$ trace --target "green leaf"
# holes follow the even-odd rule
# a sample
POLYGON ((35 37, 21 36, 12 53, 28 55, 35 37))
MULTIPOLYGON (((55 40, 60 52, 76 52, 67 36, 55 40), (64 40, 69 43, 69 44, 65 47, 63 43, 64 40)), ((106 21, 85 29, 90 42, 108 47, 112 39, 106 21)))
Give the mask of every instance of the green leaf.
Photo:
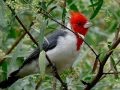
POLYGON ((44 34, 47 24, 47 20, 43 22, 42 23, 40 30, 40 33, 38 39, 39 37, 38 42, 40 46, 40 49, 42 49, 42 45, 44 40, 44 34))
POLYGON ((0 0, 0 27, 6 27, 7 25, 7 23, 5 17, 5 6, 3 0, 0 0))
POLYGON ((3 61, 2 64, 2 65, 0 65, 1 66, 2 66, 2 68, 3 74, 2 72, 3 76, 2 78, 4 81, 7 77, 7 73, 8 63, 7 61, 3 61))
POLYGON ((67 0, 68 5, 70 8, 70 10, 78 11, 78 10, 77 6, 72 2, 75 0, 67 0))
POLYGON ((41 77, 44 78, 45 74, 46 62, 46 58, 45 54, 46 54, 44 50, 42 51, 41 52, 39 56, 39 64, 41 77))
POLYGON ((47 7, 55 1, 56 0, 50 0, 50 1, 47 5, 47 7))
POLYGON ((23 4, 31 4, 33 0, 18 0, 23 4))
POLYGON ((83 80, 84 81, 90 81, 94 75, 95 74, 90 74, 90 73, 84 77, 83 80))
POLYGON ((78 11, 78 9, 76 5, 74 4, 73 3, 70 7, 71 10, 78 11))
POLYGON ((40 8, 44 9, 45 11, 47 9, 46 2, 43 0, 41 1, 43 2, 39 2, 40 8))
POLYGON ((117 28, 116 30, 118 23, 119 22, 113 21, 109 24, 109 27, 107 31, 105 32, 110 33, 116 32, 117 28))
POLYGON ((89 5, 89 7, 93 7, 98 5, 100 3, 98 2, 94 3, 92 2, 94 1, 90 0, 91 1, 91 5, 89 5))
POLYGON ((62 20, 63 24, 65 24, 65 20, 66 14, 66 9, 64 7, 62 14, 62 20))
POLYGON ((94 5, 92 4, 94 4, 93 0, 90 0, 90 1, 92 5, 90 5, 88 6, 93 8, 94 11, 94 5))
POLYGON ((103 4, 103 0, 100 0, 98 5, 94 11, 94 12, 90 18, 91 19, 92 19, 97 15, 101 8, 103 4))
POLYGON ((103 61, 103 59, 106 53, 106 49, 104 48, 100 48, 99 52, 100 56, 99 55, 99 60, 103 61))
POLYGON ((15 29, 11 27, 8 32, 8 38, 15 38, 19 36, 20 35, 20 31, 15 29))
MULTIPOLYGON (((48 11, 49 13, 58 7, 56 6, 52 6, 48 11)), ((48 18, 48 17, 47 16, 47 18, 48 18)))
POLYGON ((46 54, 44 50, 42 50, 39 55, 39 62, 40 72, 40 76, 38 80, 37 81, 36 90, 38 89, 42 82, 45 77, 45 73, 46 65, 46 55, 44 54, 46 54))
POLYGON ((118 78, 118 74, 116 74, 118 71, 116 65, 115 66, 115 61, 113 57, 110 57, 110 65, 112 70, 115 74, 114 74, 115 78, 118 78))

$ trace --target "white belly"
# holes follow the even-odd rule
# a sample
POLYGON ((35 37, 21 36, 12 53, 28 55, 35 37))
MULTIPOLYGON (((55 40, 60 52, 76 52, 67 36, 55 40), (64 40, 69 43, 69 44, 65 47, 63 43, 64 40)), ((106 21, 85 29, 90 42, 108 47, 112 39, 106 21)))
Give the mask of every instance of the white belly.
POLYGON ((58 43, 59 45, 56 46, 55 49, 49 50, 47 53, 47 54, 52 62, 55 64, 59 72, 60 71, 61 71, 65 69, 66 68, 70 67, 76 59, 76 58, 79 53, 76 49, 76 45, 77 41, 76 42, 76 37, 71 35, 67 35, 66 37, 61 37, 59 38, 58 43))

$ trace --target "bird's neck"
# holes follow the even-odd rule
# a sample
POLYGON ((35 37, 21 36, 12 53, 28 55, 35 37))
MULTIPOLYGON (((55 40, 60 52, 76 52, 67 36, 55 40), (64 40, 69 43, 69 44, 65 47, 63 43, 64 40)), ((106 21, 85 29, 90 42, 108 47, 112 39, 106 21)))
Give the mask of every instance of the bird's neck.
POLYGON ((76 32, 75 36, 76 34, 77 44, 76 42, 77 46, 77 51, 81 49, 80 48, 83 42, 83 40, 76 32))
MULTIPOLYGON (((76 49, 78 51, 80 50, 80 48, 83 42, 83 39, 84 39, 83 35, 82 36, 80 35, 79 37, 78 33, 74 33, 72 31, 67 30, 68 32, 73 33, 73 35, 75 35, 77 40, 77 43, 76 43, 77 45, 76 45, 77 46, 76 49), (82 37, 82 38, 81 37, 82 37), (82 38, 83 38, 83 39, 82 38)), ((70 23, 67 24, 67 28, 68 28, 72 30, 70 23)))

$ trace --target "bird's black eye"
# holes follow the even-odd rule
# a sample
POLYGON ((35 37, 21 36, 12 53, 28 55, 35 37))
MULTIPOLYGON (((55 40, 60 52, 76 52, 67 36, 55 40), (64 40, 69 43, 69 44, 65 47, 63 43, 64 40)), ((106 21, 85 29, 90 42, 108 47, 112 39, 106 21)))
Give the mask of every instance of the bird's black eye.
POLYGON ((79 22, 76 24, 79 26, 81 26, 81 23, 79 22))

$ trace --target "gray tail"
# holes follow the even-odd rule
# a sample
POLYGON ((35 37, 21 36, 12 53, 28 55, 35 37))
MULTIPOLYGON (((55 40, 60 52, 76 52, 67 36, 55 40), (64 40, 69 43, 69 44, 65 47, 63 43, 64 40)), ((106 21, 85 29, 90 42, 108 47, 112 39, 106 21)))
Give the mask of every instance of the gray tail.
POLYGON ((4 89, 5 88, 9 87, 10 86, 16 81, 20 78, 17 76, 16 77, 16 73, 19 71, 16 71, 12 73, 11 74, 8 78, 8 79, 1 82, 0 83, 0 88, 4 89), (14 75, 13 76, 13 74, 14 74, 14 75))

